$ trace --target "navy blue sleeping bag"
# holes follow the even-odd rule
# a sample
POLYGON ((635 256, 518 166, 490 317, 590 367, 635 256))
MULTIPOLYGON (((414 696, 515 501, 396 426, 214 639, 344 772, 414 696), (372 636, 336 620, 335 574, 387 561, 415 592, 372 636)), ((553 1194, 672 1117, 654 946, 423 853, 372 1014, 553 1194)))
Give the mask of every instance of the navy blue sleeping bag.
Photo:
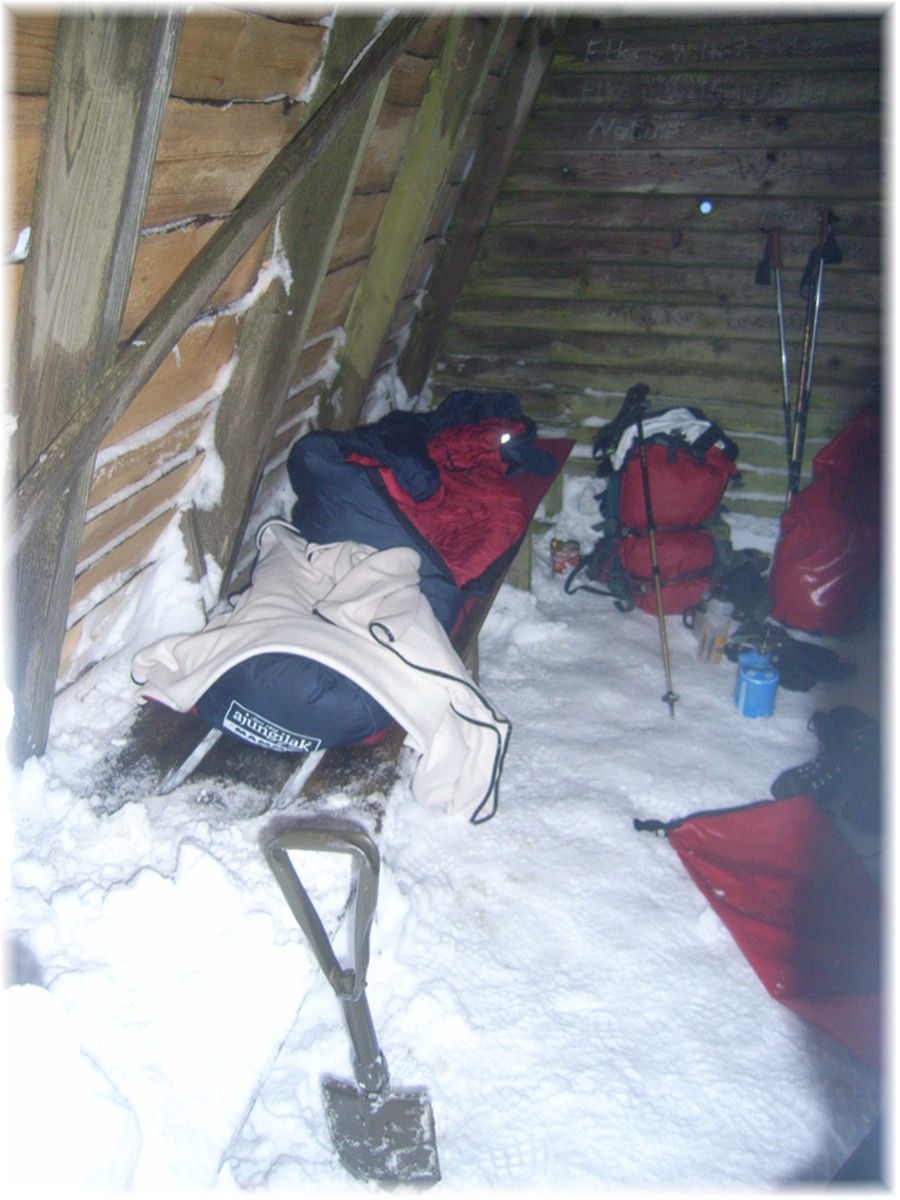
MULTIPOLYGON (((473 519, 465 512, 440 502, 442 478, 447 471, 464 472, 466 495, 477 497, 481 488, 493 513, 520 500, 497 486, 504 476, 527 471, 549 476, 557 472, 557 460, 534 443, 536 427, 521 411, 517 397, 507 394, 456 392, 430 413, 392 412, 374 424, 349 431, 315 431, 298 440, 290 451, 287 469, 296 498, 291 521, 307 541, 320 544, 351 540, 381 550, 399 546, 414 548, 420 556, 420 585, 441 626, 451 634, 468 596, 490 590, 514 556, 528 527, 530 513, 512 519, 515 536, 504 529, 497 555, 483 524, 468 531, 452 528, 473 519), (453 571, 409 513, 429 503, 452 532, 470 533, 474 548, 490 547, 490 562, 477 564, 477 574, 461 586, 453 571), (452 435, 454 460, 434 455, 435 442, 452 435), (462 454, 470 440, 473 450, 468 459, 462 454)), ((253 743, 281 751, 314 750, 366 740, 391 725, 391 716, 357 685, 334 670, 301 655, 265 653, 239 663, 221 676, 197 702, 197 711, 210 724, 253 743), (238 723, 231 718, 237 708, 243 716, 238 723)))

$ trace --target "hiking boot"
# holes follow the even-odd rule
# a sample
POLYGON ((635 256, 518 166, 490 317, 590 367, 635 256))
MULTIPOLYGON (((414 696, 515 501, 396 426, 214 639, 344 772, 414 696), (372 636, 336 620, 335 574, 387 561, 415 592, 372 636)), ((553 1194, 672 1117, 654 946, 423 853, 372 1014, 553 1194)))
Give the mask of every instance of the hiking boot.
POLYGON ((877 832, 880 828, 881 773, 880 766, 880 734, 878 722, 850 706, 840 706, 828 712, 815 712, 808 725, 821 743, 820 753, 806 763, 782 772, 770 787, 775 800, 799 794, 809 795, 824 810, 843 817, 867 832, 877 832))

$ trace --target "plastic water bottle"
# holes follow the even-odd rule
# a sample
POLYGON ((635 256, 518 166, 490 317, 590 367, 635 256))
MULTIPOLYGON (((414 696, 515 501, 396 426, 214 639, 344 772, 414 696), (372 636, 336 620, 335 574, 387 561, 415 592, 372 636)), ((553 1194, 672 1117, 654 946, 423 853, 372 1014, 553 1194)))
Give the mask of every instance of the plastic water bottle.
POLYGON ((731 628, 733 609, 733 603, 710 597, 707 603, 702 625, 697 654, 698 659, 712 663, 718 663, 721 659, 731 628))
POLYGON ((740 653, 738 659, 739 663, 734 698, 734 704, 740 714, 751 718, 770 717, 774 711, 779 678, 778 670, 771 666, 769 656, 754 650, 747 650, 740 653))

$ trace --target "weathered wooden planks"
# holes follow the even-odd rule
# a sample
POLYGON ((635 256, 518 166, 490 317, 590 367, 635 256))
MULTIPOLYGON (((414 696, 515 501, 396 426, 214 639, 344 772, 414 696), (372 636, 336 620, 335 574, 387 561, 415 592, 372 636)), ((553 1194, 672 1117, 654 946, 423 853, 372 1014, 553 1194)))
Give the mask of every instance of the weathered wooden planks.
POLYGON ((541 113, 561 105, 605 114, 638 110, 693 112, 723 111, 733 107, 769 111, 787 108, 804 112, 832 112, 844 109, 859 112, 878 112, 882 104, 880 80, 867 61, 864 71, 834 73, 817 69, 815 64, 804 63, 787 66, 779 62, 778 71, 749 71, 719 70, 714 62, 703 64, 690 71, 663 71, 654 68, 640 73, 630 69, 602 72, 586 71, 560 54, 553 74, 548 78, 535 107, 541 113))
MULTIPOLYGON (((139 241, 127 304, 119 339, 127 340, 221 225, 221 221, 194 223, 166 232, 143 236, 139 241)), ((264 232, 210 299, 209 308, 214 309, 224 307, 236 301, 248 292, 255 281, 263 259, 267 236, 264 232)), ((186 394, 183 400, 193 398, 186 394)))
POLYGON ((865 195, 876 196, 882 156, 878 144, 860 147, 796 148, 773 150, 765 146, 736 150, 703 147, 666 150, 664 172, 660 171, 660 150, 637 148, 627 150, 593 151, 577 155, 554 149, 521 153, 511 168, 505 185, 515 189, 554 190, 564 184, 570 191, 657 193, 703 195, 796 196, 799 187, 808 188, 811 196, 828 196, 833 203, 865 195))
POLYGON ((818 111, 794 111, 748 110, 701 113, 690 111, 648 111, 644 109, 595 113, 589 109, 570 114, 561 135, 555 114, 535 114, 520 145, 522 152, 540 150, 552 143, 557 151, 584 153, 641 147, 671 150, 691 148, 746 150, 764 146, 766 150, 791 148, 798 149, 851 146, 858 141, 874 142, 879 137, 880 115, 877 111, 840 111, 828 113, 826 120, 818 111))
POLYGON ((198 453, 188 460, 163 473, 145 486, 122 497, 114 506, 105 508, 93 515, 88 509, 79 551, 79 563, 85 565, 97 558, 107 545, 116 540, 120 532, 144 523, 152 512, 170 505, 196 471, 202 459, 202 454, 198 453))
POLYGON ((827 62, 831 70, 871 70, 873 53, 878 53, 878 20, 810 19, 804 16, 774 20, 770 14, 731 17, 721 13, 714 19, 689 15, 679 20, 656 19, 639 16, 624 20, 616 15, 572 23, 564 52, 558 56, 558 69, 586 74, 643 70, 675 74, 725 70, 758 73, 820 68, 827 62))
MULTIPOLYGON (((761 348, 753 342, 770 343, 774 321, 770 307, 697 302, 688 305, 677 300, 580 300, 561 305, 552 300, 534 299, 523 312, 513 334, 535 346, 529 331, 540 331, 561 339, 570 334, 603 332, 604 337, 650 335, 669 339, 690 338, 692 344, 684 349, 694 362, 716 352, 717 339, 741 338, 734 351, 753 358, 761 348), (711 349, 694 351, 702 344, 711 349)), ((834 302, 827 311, 823 305, 819 334, 837 356, 857 359, 857 352, 868 344, 877 354, 880 331, 869 310, 836 310, 834 302)), ((505 296, 472 304, 452 322, 456 330, 492 331, 488 336, 499 345, 506 345, 508 307, 505 296)), ((785 305, 785 323, 788 336, 801 336, 805 320, 805 307, 800 304, 785 305)))
POLYGON ((237 211, 199 252, 196 258, 150 315, 135 338, 121 349, 116 359, 75 415, 17 487, 17 539, 27 538, 50 504, 65 490, 72 475, 86 461, 193 320, 195 314, 224 281, 293 190, 351 118, 361 95, 376 86, 419 19, 397 17, 370 47, 348 77, 338 98, 333 95, 254 183, 237 211))
POLYGON ((187 14, 172 84, 172 95, 178 98, 227 101, 238 99, 259 101, 282 95, 293 100, 302 95, 312 79, 327 31, 322 23, 298 24, 275 23, 262 14, 242 13, 212 4, 187 14))
MULTIPOLYGON (((546 357, 527 358, 522 352, 501 357, 481 355, 440 357, 441 389, 465 388, 515 392, 526 411, 565 429, 574 412, 588 403, 596 415, 614 416, 628 387, 639 381, 654 380, 654 389, 671 404, 698 404, 705 409, 727 397, 732 408, 720 422, 727 429, 748 428, 773 434, 783 429, 780 382, 775 368, 770 382, 762 378, 737 380, 722 370, 671 366, 662 345, 658 359, 647 359, 646 345, 632 345, 630 353, 603 350, 603 361, 598 360, 599 348, 579 364, 563 357, 549 365, 546 357), (606 412, 597 397, 608 393, 618 397, 606 412), (665 379, 665 388, 656 384, 657 379, 665 379)), ((873 380, 870 372, 855 381, 831 382, 830 372, 822 371, 821 383, 815 385, 818 401, 810 412, 810 425, 822 420, 836 433, 852 412, 871 400, 873 380)))
POLYGON ((156 422, 184 410, 184 417, 188 416, 188 398, 196 400, 212 386, 219 372, 232 356, 238 321, 233 316, 221 316, 206 323, 198 323, 189 329, 140 391, 103 440, 100 447, 108 448, 146 429, 156 422))
POLYGON ((101 450, 96 460, 88 500, 88 507, 93 508, 120 492, 129 491, 141 483, 196 454, 196 444, 200 430, 208 416, 208 408, 197 404, 177 421, 163 422, 156 435, 129 441, 124 446, 116 444, 108 451, 101 450))
MULTIPOLYGON (((259 101, 278 96, 297 97, 311 80, 326 31, 324 24, 312 12, 304 24, 281 24, 276 27, 262 14, 239 13, 224 6, 206 5, 203 10, 187 11, 177 56, 171 90, 173 95, 182 99, 232 101, 236 98, 259 101)), ((24 11, 12 13, 13 89, 18 94, 48 93, 58 26, 58 16, 52 12, 24 11)))
MULTIPOLYGON (((632 233, 692 229, 699 233, 723 233, 733 236, 756 236, 763 245, 761 229, 779 227, 787 238, 800 239, 792 246, 784 245, 786 262, 792 262, 794 254, 804 256, 818 232, 810 217, 809 200, 803 196, 767 197, 762 203, 755 197, 732 195, 725 205, 718 204, 698 223, 700 196, 656 193, 644 194, 625 193, 604 195, 600 201, 592 192, 568 188, 555 191, 520 191, 503 193, 494 209, 491 233, 501 235, 519 226, 590 230, 617 230, 632 233)), ((878 239, 881 235, 881 213, 865 196, 846 200, 841 206, 842 239, 848 236, 878 239)), ((853 260, 848 257, 848 265, 852 270, 853 260)))
MULTIPOLYGON (((211 556, 223 568, 222 595, 230 590, 253 505, 290 385, 315 309, 315 303, 341 230, 366 145, 370 139, 387 83, 387 78, 360 103, 357 113, 318 161, 316 173, 298 185, 281 210, 271 252, 278 250, 290 264, 290 278, 278 278, 242 320, 236 352, 236 366, 217 408, 214 432, 216 451, 225 467, 219 502, 196 515, 202 554, 211 556), (257 402, 265 396, 264 410, 257 402)), ((376 31, 376 22, 354 18, 336 23, 331 32, 323 73, 327 84, 341 78, 376 31)))
MULTIPOLYGON (((878 399, 881 390, 882 288, 881 22, 876 18, 779 15, 598 15, 570 17, 501 191, 437 358, 431 384, 438 387, 507 388, 517 392, 538 420, 610 413, 595 393, 626 388, 640 377, 662 395, 705 406, 717 404, 732 427, 776 434, 783 425, 774 289, 754 282, 768 227, 781 227, 791 383, 796 383, 805 310, 799 280, 817 238, 823 206, 836 211, 843 263, 826 272, 814 374, 812 422, 835 432, 860 404, 878 399)), ((760 442, 750 441, 748 467, 761 494, 769 484, 760 442)))

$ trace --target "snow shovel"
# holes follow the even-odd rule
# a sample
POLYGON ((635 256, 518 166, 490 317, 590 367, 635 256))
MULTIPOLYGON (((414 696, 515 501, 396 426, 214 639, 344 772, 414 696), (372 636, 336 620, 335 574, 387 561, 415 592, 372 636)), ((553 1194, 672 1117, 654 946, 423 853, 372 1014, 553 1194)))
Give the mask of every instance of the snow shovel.
POLYGON ((365 993, 365 979, 369 956, 369 936, 377 899, 379 851, 367 832, 359 827, 333 828, 311 823, 278 834, 265 848, 267 860, 294 914, 341 1005, 352 1046, 356 1084, 326 1075, 322 1081, 325 1109, 331 1137, 341 1163, 353 1177, 391 1187, 402 1183, 427 1188, 440 1180, 433 1114, 427 1090, 391 1088, 387 1064, 379 1047, 365 993), (351 854, 354 862, 355 906, 352 931, 352 965, 342 968, 320 918, 291 862, 288 850, 309 850, 351 854))

